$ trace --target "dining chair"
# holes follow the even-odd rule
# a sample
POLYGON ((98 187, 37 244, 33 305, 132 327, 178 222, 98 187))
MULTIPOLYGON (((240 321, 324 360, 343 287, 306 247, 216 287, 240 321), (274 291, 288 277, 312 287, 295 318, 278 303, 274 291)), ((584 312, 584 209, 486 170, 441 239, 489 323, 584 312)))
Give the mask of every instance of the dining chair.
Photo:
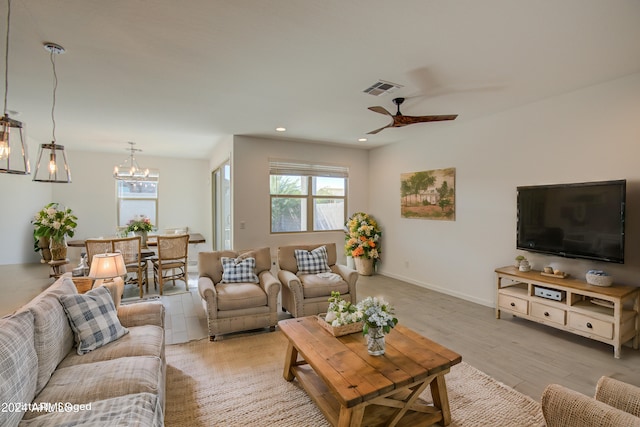
POLYGON ((108 253, 112 251, 112 244, 110 239, 88 239, 85 241, 85 245, 88 267, 90 268, 92 260, 94 255, 108 253))
POLYGON ((175 280, 183 280, 185 284, 186 290, 188 290, 188 279, 187 274, 189 234, 181 235, 157 235, 157 248, 158 256, 153 261, 154 287, 159 286, 159 294, 163 296, 163 286, 166 281, 172 281, 175 287, 175 280))
POLYGON ((112 251, 121 253, 123 257, 126 267, 128 273, 135 273, 135 277, 128 278, 125 282, 125 284, 136 284, 140 290, 140 298, 143 298, 143 287, 145 284, 148 293, 147 264, 147 260, 142 258, 141 249, 142 245, 141 240, 141 236, 133 236, 135 237, 118 238, 112 240, 112 251))

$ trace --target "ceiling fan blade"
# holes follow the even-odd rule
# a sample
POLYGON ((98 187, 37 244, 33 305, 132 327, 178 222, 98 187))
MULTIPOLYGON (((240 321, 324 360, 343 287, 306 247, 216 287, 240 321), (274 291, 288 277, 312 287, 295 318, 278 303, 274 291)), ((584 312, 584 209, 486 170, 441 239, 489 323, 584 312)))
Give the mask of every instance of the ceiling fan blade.
POLYGON ((385 126, 381 128, 377 129, 373 131, 368 132, 367 134, 376 134, 385 129, 393 126, 393 123, 390 124, 385 126))
POLYGON ((382 114, 390 116, 392 116, 393 115, 384 108, 380 106, 375 106, 373 107, 368 107, 369 110, 382 114))
POLYGON ((438 115, 416 116, 394 116, 394 124, 397 126, 402 126, 417 123, 440 121, 455 120, 458 115, 438 115))

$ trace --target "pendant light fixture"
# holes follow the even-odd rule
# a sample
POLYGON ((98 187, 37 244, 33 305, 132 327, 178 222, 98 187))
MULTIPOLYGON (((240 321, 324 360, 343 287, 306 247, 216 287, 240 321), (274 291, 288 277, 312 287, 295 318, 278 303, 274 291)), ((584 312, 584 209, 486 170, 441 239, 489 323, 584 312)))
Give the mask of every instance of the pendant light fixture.
POLYGON ((157 172, 153 172, 148 168, 141 168, 134 157, 135 152, 140 152, 143 150, 134 148, 135 142, 128 142, 130 145, 130 158, 126 160, 121 164, 114 167, 113 177, 117 180, 136 181, 157 181, 158 176, 157 172))
POLYGON ((11 13, 11 0, 8 0, 7 15, 5 53, 4 106, 3 115, 0 119, 0 173, 5 173, 23 175, 30 175, 30 168, 24 124, 19 121, 10 118, 7 109, 9 54, 10 17, 11 13))
POLYGON ((55 56, 66 52, 62 46, 52 43, 45 43, 44 47, 50 54, 50 59, 52 64, 54 80, 53 95, 53 99, 51 113, 52 122, 53 126, 52 131, 52 142, 49 144, 42 144, 40 147, 36 169, 33 180, 39 182, 62 183, 71 183, 71 175, 63 145, 56 144, 56 138, 55 133, 56 127, 55 116, 56 94, 58 82, 55 64, 55 56), (42 163, 43 156, 46 163, 42 163))

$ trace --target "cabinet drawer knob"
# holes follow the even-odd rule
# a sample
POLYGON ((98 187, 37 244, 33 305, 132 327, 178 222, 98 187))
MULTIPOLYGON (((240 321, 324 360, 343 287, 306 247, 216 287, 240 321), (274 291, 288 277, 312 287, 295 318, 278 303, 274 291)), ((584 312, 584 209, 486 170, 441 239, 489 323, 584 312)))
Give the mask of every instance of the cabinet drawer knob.
POLYGON ((593 328, 592 324, 589 322, 586 323, 587 328, 591 328, 589 329, 593 328))
POLYGON ((511 301, 510 306, 515 307, 515 303, 513 301, 512 303, 511 301))
POLYGON ((550 316, 549 312, 544 312, 544 316, 549 317, 550 316))

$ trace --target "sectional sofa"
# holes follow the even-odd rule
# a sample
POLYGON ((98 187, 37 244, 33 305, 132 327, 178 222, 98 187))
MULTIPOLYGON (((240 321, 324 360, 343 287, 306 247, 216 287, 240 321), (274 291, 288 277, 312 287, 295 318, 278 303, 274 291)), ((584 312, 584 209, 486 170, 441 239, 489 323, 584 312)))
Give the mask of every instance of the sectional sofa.
POLYGON ((107 426, 163 426, 164 420, 166 365, 164 347, 164 306, 159 302, 142 302, 129 305, 119 305, 123 285, 114 283, 95 289, 83 295, 78 294, 71 277, 65 274, 45 291, 13 314, 0 319, 0 405, 0 426, 41 426, 76 425, 107 426), (88 322, 83 324, 87 307, 97 310, 98 315, 91 325, 103 329, 86 336, 88 322), (99 315, 105 314, 107 322, 99 315))

